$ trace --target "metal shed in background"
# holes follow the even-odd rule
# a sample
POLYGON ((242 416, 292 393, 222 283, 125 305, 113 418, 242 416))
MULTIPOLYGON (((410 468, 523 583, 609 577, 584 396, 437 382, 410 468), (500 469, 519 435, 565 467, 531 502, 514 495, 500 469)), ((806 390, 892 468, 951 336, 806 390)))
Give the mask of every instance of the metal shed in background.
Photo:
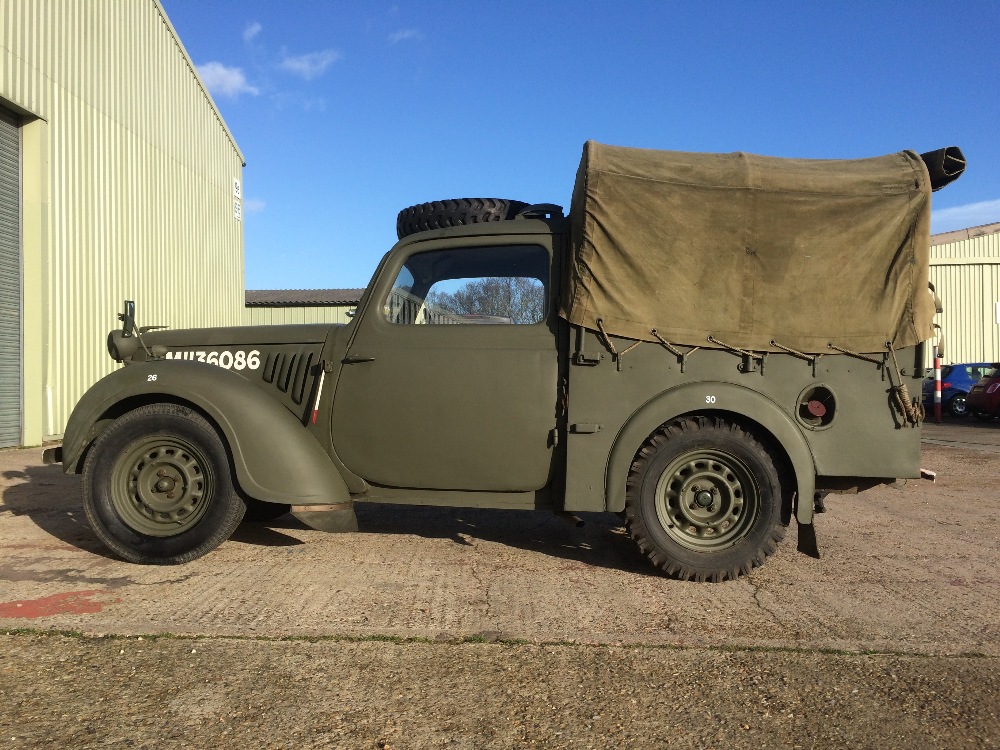
POLYGON ((17 445, 21 438, 21 285, 20 236, 20 144, 18 124, 13 114, 0 108, 0 446, 17 445))
POLYGON ((272 290, 247 290, 245 296, 244 325, 275 325, 309 323, 334 323, 345 324, 351 320, 348 313, 356 308, 365 289, 352 289, 272 290))
POLYGON ((941 298, 944 311, 935 318, 945 334, 945 363, 951 363, 1000 361, 1000 222, 987 225, 933 235, 931 251, 931 280, 941 298))
POLYGON ((243 321, 243 230, 240 200, 243 158, 158 0, 63 2, 56 0, 0 0, 0 248, 4 304, 17 307, 16 331, 0 331, 4 345, 19 339, 21 348, 0 362, 0 424, 17 423, 15 428, 0 427, 0 445, 37 445, 46 437, 60 435, 80 393, 114 367, 103 343, 124 298, 135 299, 142 324, 168 323, 172 326, 237 325, 243 321), (10 143, 15 142, 16 163, 11 160, 10 143), (10 379, 9 369, 15 368, 19 382, 10 379), (11 214, 20 224, 11 230, 11 214))

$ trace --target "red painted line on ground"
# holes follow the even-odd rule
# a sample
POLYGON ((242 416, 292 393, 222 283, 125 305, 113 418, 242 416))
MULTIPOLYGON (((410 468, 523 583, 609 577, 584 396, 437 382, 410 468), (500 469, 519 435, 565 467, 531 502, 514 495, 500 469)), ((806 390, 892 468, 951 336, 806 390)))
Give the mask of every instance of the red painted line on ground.
POLYGON ((92 601, 90 597, 103 592, 100 590, 90 590, 86 591, 68 592, 37 599, 0 603, 0 618, 15 618, 34 619, 62 614, 87 614, 100 612, 106 605, 121 602, 118 598, 105 602, 92 601))

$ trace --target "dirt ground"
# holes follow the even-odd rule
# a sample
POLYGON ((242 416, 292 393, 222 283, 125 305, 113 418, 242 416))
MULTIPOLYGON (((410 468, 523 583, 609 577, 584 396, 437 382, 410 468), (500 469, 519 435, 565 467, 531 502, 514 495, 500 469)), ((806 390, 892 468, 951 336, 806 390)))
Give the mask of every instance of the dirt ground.
POLYGON ((696 584, 660 578, 641 558, 613 515, 588 515, 579 529, 545 513, 361 506, 357 534, 329 535, 309 530, 289 517, 267 525, 245 525, 217 551, 186 566, 152 569, 109 558, 81 518, 79 479, 40 465, 40 450, 0 451, 0 747, 278 747, 301 748, 758 747, 987 748, 1000 746, 1000 512, 995 499, 1000 468, 1000 426, 969 421, 926 425, 923 464, 938 472, 938 480, 830 498, 816 525, 821 559, 797 554, 794 527, 776 556, 746 579, 722 584, 696 584))

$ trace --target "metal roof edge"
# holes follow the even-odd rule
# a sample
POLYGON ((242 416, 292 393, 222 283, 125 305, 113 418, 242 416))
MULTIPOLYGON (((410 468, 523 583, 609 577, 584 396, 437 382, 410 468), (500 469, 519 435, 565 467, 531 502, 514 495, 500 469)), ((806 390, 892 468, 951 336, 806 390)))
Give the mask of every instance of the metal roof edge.
POLYGON ((323 307, 352 306, 358 304, 366 288, 349 288, 345 289, 294 289, 244 290, 245 307, 323 307))
POLYGON ((931 245, 936 246, 975 238, 1000 233, 1000 222, 996 222, 983 225, 931 235, 931 245))
POLYGON ((228 127, 207 87, 201 78, 196 67, 162 5, 160 0, 152 0, 155 7, 161 18, 171 33, 185 61, 189 67, 227 137, 240 159, 242 166, 246 167, 246 160, 234 137, 228 127))

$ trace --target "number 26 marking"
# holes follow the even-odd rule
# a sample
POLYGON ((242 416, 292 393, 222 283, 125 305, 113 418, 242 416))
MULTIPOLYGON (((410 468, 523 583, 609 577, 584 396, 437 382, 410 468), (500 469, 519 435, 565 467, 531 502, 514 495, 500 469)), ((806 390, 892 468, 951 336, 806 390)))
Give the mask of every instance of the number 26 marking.
POLYGON ((157 375, 155 374, 149 374, 147 377, 147 382, 155 382, 157 379, 157 375))

